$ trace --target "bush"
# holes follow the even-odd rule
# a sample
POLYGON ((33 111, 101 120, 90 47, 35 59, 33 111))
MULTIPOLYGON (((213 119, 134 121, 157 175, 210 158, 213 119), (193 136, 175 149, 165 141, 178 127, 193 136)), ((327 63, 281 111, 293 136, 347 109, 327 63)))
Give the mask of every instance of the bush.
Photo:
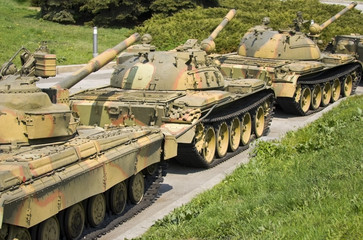
POLYGON ((168 15, 170 15, 183 9, 192 9, 198 6, 202 6, 209 7, 218 5, 218 1, 214 0, 210 1, 206 0, 195 0, 191 1, 183 0, 111 0, 98 1, 92 0, 61 0, 57 1, 47 0, 37 0, 42 9, 42 18, 44 19, 61 23, 81 24, 103 26, 135 26, 150 18, 155 13, 162 13, 168 15))
MULTIPOLYGON (((260 0, 251 1, 247 0, 225 0, 220 2, 220 7, 204 9, 200 7, 194 9, 182 10, 167 18, 163 15, 159 14, 154 15, 150 20, 145 21, 143 25, 136 28, 136 31, 143 33, 150 33, 153 37, 153 44, 161 50, 170 49, 175 47, 183 43, 190 38, 195 38, 202 40, 207 37, 220 22, 230 9, 234 8, 237 10, 237 14, 216 39, 216 51, 222 53, 227 52, 236 51, 240 40, 246 31, 250 28, 256 25, 260 25, 263 17, 268 16, 271 20, 270 26, 274 29, 285 29, 292 25, 298 11, 302 11, 304 19, 311 20, 321 24, 343 9, 343 6, 322 4, 317 0, 288 0, 284 1, 276 0, 272 0, 268 1, 260 0)), ((321 38, 326 45, 334 35, 356 33, 362 33, 361 20, 361 12, 354 9, 349 11, 325 29, 322 33, 321 38)), ((302 30, 307 33, 307 28, 302 30)))

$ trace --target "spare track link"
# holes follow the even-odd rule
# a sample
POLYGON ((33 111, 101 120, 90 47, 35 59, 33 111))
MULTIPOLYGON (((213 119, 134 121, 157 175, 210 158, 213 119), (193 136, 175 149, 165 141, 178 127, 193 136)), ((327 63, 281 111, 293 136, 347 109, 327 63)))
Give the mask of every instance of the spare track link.
POLYGON ((163 176, 167 175, 166 174, 166 170, 167 164, 164 160, 159 166, 158 171, 152 176, 146 177, 146 182, 147 190, 145 191, 143 200, 139 204, 130 206, 132 204, 128 204, 125 209, 125 212, 121 215, 109 215, 99 227, 95 228, 89 228, 85 230, 81 239, 97 239, 110 232, 142 211, 148 207, 154 202, 155 202, 158 197, 159 191, 160 186, 163 181, 163 176))
MULTIPOLYGON (((264 91, 262 91, 253 95, 247 99, 242 99, 244 106, 238 105, 240 109, 236 110, 233 106, 228 108, 228 111, 223 111, 223 113, 218 114, 211 114, 211 116, 201 121, 205 124, 217 124, 223 121, 230 120, 247 112, 251 110, 255 109, 259 106, 266 100, 271 99, 271 107, 269 112, 266 117, 265 122, 264 131, 263 135, 266 135, 269 131, 269 127, 271 123, 273 117, 274 109, 274 93, 267 93, 264 91)), ((236 155, 249 148, 249 144, 244 146, 240 146, 236 151, 232 152, 228 152, 224 157, 220 158, 215 158, 213 162, 209 165, 205 163, 205 162, 200 156, 197 149, 195 147, 194 142, 189 144, 179 144, 178 149, 178 156, 176 160, 181 164, 186 166, 200 168, 211 168, 223 162, 236 155)), ((253 134, 250 141, 252 141, 256 138, 253 134)))
MULTIPOLYGON (((350 67, 342 71, 339 70, 343 67, 338 68, 340 69, 334 69, 336 70, 329 73, 331 74, 320 74, 325 77, 317 79, 305 79, 303 78, 298 80, 298 84, 300 84, 303 86, 309 86, 311 87, 316 84, 322 84, 342 77, 357 70, 359 80, 353 82, 352 94, 354 94, 356 89, 358 86, 362 76, 362 69, 361 64, 357 63, 355 64, 351 64, 350 67)), ((307 112, 303 112, 300 107, 298 102, 295 101, 295 96, 292 98, 288 98, 282 97, 277 99, 278 104, 287 112, 297 115, 303 116, 312 114, 319 111, 325 107, 320 107, 314 110, 308 110, 307 112)))

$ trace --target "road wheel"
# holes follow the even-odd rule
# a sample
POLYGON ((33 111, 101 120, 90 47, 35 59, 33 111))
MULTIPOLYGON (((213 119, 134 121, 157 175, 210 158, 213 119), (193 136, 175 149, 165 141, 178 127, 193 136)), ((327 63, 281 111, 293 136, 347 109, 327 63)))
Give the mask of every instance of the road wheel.
POLYGON ((335 101, 339 100, 341 91, 341 85, 339 79, 335 79, 333 82, 332 87, 332 95, 331 102, 337 102, 335 101))
POLYGON ((209 166, 212 162, 213 162, 215 154, 216 148, 216 136, 213 127, 209 126, 207 126, 203 133, 199 138, 198 136, 198 140, 195 144, 198 153, 209 166))
POLYGON ((343 88, 342 95, 345 97, 347 97, 351 95, 353 87, 353 79, 351 75, 350 74, 346 76, 343 81, 343 86, 342 84, 343 88))
POLYGON ((131 177, 129 183, 129 197, 130 201, 134 204, 137 204, 141 202, 143 198, 145 189, 144 190, 145 186, 144 178, 141 172, 140 172, 131 177))
POLYGON ((322 93, 321 88, 319 84, 316 84, 312 90, 312 96, 310 108, 313 110, 314 110, 318 109, 321 103, 322 99, 322 93))
POLYGON ((243 145, 247 145, 250 141, 252 129, 252 121, 250 113, 246 112, 242 117, 241 122, 241 144, 243 145))
POLYGON ((217 154, 219 158, 221 158, 225 156, 228 150, 229 142, 229 135, 228 124, 227 126, 226 122, 221 122, 217 127, 216 131, 217 141, 216 140, 217 146, 217 154))
POLYGON ((89 199, 88 206, 88 220, 89 224, 93 227, 95 227, 102 223, 104 219, 106 212, 106 202, 104 194, 100 193, 102 194, 100 194, 93 196, 89 199))
POLYGON ((78 239, 81 235, 83 231, 85 222, 85 212, 83 207, 81 203, 78 203, 66 209, 65 216, 65 233, 67 237, 67 239, 78 239))
POLYGON ((111 188, 110 197, 110 207, 111 211, 115 214, 120 214, 124 211, 127 201, 127 187, 124 181, 120 183, 111 188))
POLYGON ((299 102, 300 108, 301 109, 303 113, 307 113, 308 109, 309 110, 311 102, 311 92, 310 88, 306 87, 302 89, 300 100, 299 102))
POLYGON ((11 240, 15 239, 24 240, 31 240, 31 236, 28 229, 22 227, 14 226, 13 225, 9 227, 9 233, 7 239, 11 240))
POLYGON ((230 135, 229 144, 229 150, 233 152, 237 150, 240 144, 241 138, 241 124, 238 118, 234 118, 230 123, 229 130, 229 137, 230 135))
POLYGON ((38 233, 38 238, 36 239, 43 240, 52 240, 56 239, 58 240, 60 237, 60 226, 58 220, 55 216, 52 217, 46 220, 39 224, 38 233))
POLYGON ((158 168, 158 163, 154 163, 156 164, 148 165, 150 166, 146 167, 144 171, 145 173, 146 174, 150 176, 153 176, 156 172, 158 168))
POLYGON ((328 105, 330 103, 332 95, 332 88, 330 83, 328 82, 327 81, 324 85, 322 92, 322 98, 321 105, 324 107, 328 105))
POLYGON ((265 114, 264 110, 262 106, 259 106, 255 112, 254 117, 254 131, 257 138, 261 137, 263 135, 265 123, 265 114))

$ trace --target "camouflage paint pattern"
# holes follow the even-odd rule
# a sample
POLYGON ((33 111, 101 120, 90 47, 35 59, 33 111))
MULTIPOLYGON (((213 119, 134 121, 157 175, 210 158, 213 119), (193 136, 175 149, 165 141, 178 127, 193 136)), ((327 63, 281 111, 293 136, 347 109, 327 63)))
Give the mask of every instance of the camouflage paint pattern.
MULTIPOLYGON (((311 39, 303 33, 290 29, 275 31, 268 27, 268 21, 266 24, 253 27, 242 37, 237 53, 218 55, 216 57, 220 62, 220 67, 224 76, 230 78, 241 78, 245 79, 252 78, 262 79, 274 89, 276 97, 280 98, 293 98, 296 94, 296 90, 299 86, 298 80, 304 76, 316 74, 317 77, 327 75, 333 72, 339 66, 351 64, 356 64, 354 57, 346 54, 335 54, 324 52, 322 53, 315 41, 311 39)), ((355 7, 356 3, 353 2, 343 10, 331 18, 320 26, 321 30, 325 28, 334 21, 349 10, 355 7)))
POLYGON ((257 31, 256 28, 251 29, 243 37, 240 43, 238 50, 238 54, 242 56, 250 57, 274 59, 283 59, 306 60, 318 60, 321 56, 320 51, 317 45, 310 39, 305 37, 303 33, 296 33, 292 34, 288 31, 284 32, 267 30, 257 31))
POLYGON ((209 53, 215 49, 215 45, 214 40, 216 38, 220 32, 236 14, 236 10, 235 9, 231 9, 227 15, 226 15, 221 23, 215 29, 206 40, 205 38, 201 43, 201 49, 208 53, 209 53))
MULTIPOLYGON (((0 163, 0 174, 1 178, 0 185, 0 225, 5 223, 28 228, 89 197, 106 191, 115 185, 155 163, 160 162, 163 136, 160 130, 149 128, 135 128, 131 129, 102 130, 88 138, 80 136, 60 145, 25 151, 12 152, 1 156, 0 163), (83 187, 91 184, 93 186, 89 188, 83 187)), ((176 149, 176 142, 172 139, 168 139, 167 143, 170 149, 176 149)), ((170 153, 168 158, 176 156, 170 153)))
POLYGON ((363 35, 357 34, 353 34, 349 35, 341 35, 335 36, 335 37, 328 47, 327 51, 332 51, 333 53, 348 54, 354 55, 359 61, 363 62, 363 35))
MULTIPOLYGON (((70 96, 70 105, 80 118, 81 124, 87 125, 108 126, 159 126, 165 136, 175 136, 177 143, 191 144, 195 138, 196 125, 203 121, 203 117, 207 115, 216 109, 213 113, 233 112, 232 107, 241 103, 237 108, 241 111, 253 106, 244 106, 243 99, 249 97, 249 104, 253 105, 264 97, 273 95, 272 90, 260 78, 249 81, 233 82, 224 78, 215 59, 207 54, 215 47, 213 41, 218 34, 234 16, 237 11, 231 10, 207 39, 199 43, 197 39, 189 39, 182 45, 170 51, 156 51, 155 46, 150 45, 151 36, 147 35, 142 37, 142 43, 131 46, 118 56, 116 65, 110 81, 110 86, 81 92, 70 96), (259 93, 258 97, 254 97, 259 90, 264 93, 259 93)), ((229 119, 224 121, 230 123, 229 119)))
POLYGON ((348 6, 338 13, 323 23, 324 24, 319 25, 315 23, 310 26, 309 29, 311 35, 317 35, 321 33, 322 31, 323 30, 332 23, 348 11, 354 8, 357 4, 357 2, 352 2, 352 3, 348 5, 348 6))
POLYGON ((31 140, 38 139, 43 139, 59 137, 68 137, 74 134, 79 121, 72 116, 69 106, 62 104, 53 104, 46 93, 43 92, 35 86, 35 77, 10 76, 0 81, 0 144, 13 143, 27 143, 31 140))
POLYGON ((90 74, 90 73, 95 72, 114 59, 119 53, 138 40, 140 36, 138 33, 135 33, 114 47, 106 50, 102 53, 91 60, 88 64, 71 75, 58 84, 53 87, 56 88, 68 89, 70 88, 90 74))
POLYGON ((97 194, 106 192, 116 185, 139 173, 154 164, 175 157, 177 153, 177 143, 174 136, 162 132, 160 128, 144 127, 120 127, 104 128, 85 126, 79 127, 80 120, 69 107, 69 91, 61 87, 71 87, 89 73, 98 69, 114 58, 114 56, 138 39, 138 34, 135 34, 115 47, 98 56, 82 69, 60 84, 48 89, 39 89, 35 84, 39 76, 52 74, 53 56, 35 54, 35 58, 29 51, 25 51, 30 68, 23 66, 18 72, 13 64, 6 64, 1 68, 0 81, 0 227, 0 238, 3 238, 13 230, 18 234, 52 217, 60 212, 97 194))

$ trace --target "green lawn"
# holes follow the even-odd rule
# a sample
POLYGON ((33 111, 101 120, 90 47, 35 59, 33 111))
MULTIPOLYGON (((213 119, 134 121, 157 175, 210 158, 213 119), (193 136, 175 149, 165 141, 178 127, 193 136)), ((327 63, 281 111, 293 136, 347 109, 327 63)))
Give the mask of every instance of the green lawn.
POLYGON ((147 233, 143 235, 141 239, 363 239, 363 137, 362 133, 363 121, 363 96, 350 98, 309 126, 296 132, 289 132, 286 137, 279 141, 259 143, 249 164, 242 166, 213 189, 198 196, 192 202, 177 209, 162 220, 158 221, 147 233))
MULTIPOLYGON (((6 62, 22 45, 32 51, 36 49, 41 41, 47 41, 49 50, 57 55, 58 64, 74 64, 85 63, 92 58, 93 48, 93 28, 80 26, 66 25, 61 25, 56 23, 45 21, 39 18, 37 9, 29 8, 27 4, 20 4, 12 0, 1 0, 0 7, 0 64, 6 62)), ((127 29, 112 29, 98 28, 99 53, 115 45, 133 33, 127 29)))

